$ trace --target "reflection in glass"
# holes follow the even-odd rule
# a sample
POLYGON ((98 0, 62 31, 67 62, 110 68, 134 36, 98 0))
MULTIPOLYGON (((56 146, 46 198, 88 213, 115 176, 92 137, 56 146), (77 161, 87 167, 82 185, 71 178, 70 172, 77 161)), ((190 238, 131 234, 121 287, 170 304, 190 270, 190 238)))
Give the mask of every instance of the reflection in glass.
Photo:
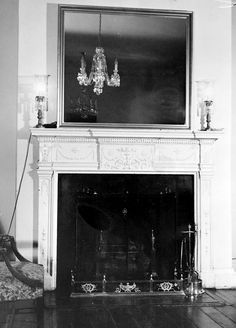
POLYGON ((155 124, 184 125, 188 124, 188 101, 189 63, 190 50, 189 42, 190 14, 184 13, 173 14, 150 11, 145 12, 137 11, 128 12, 102 9, 102 46, 105 50, 108 71, 112 71, 114 67, 114 57, 119 59, 119 72, 121 83, 119 88, 110 88, 105 84, 101 95, 97 96, 93 90, 93 86, 80 86, 77 80, 77 74, 80 70, 81 62, 81 53, 85 54, 87 68, 92 67, 92 60, 97 42, 99 19, 99 11, 89 9, 85 10, 78 8, 73 10, 65 9, 64 18, 64 33, 61 41, 64 45, 63 68, 64 90, 62 123, 68 124, 81 122, 129 124, 155 124), (75 111, 79 100, 84 94, 96 104, 96 116, 90 115, 85 118, 79 111, 75 111))
POLYGON ((179 263, 182 235, 181 231, 186 230, 188 224, 194 225, 194 179, 192 175, 173 175, 113 174, 60 174, 58 186, 58 214, 57 285, 59 289, 68 288, 70 281, 72 268, 76 274, 76 278, 85 282, 98 281, 102 282, 105 273, 107 282, 122 280, 122 281, 149 280, 152 273, 153 279, 173 279, 175 266, 179 269, 179 263))

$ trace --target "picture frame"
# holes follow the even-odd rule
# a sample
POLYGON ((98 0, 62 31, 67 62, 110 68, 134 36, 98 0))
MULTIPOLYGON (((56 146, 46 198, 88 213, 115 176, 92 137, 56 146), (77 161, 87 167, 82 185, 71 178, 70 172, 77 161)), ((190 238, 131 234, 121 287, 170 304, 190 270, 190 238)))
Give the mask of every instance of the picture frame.
POLYGON ((192 37, 192 12, 180 11, 103 7, 79 6, 69 6, 59 5, 58 76, 58 127, 102 127, 133 128, 190 129, 192 37), (82 56, 86 63, 86 72, 89 76, 96 47, 100 46, 100 42, 106 57, 108 75, 111 76, 114 68, 114 62, 117 57, 120 82, 120 87, 110 87, 104 84, 101 95, 94 94, 94 85, 80 85, 77 79, 82 63, 82 56))

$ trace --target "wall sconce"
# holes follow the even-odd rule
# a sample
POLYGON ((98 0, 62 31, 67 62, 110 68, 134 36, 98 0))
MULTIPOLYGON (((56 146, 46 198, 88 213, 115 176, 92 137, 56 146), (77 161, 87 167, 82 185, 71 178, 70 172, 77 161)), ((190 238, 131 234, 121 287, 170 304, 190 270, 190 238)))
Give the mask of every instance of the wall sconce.
POLYGON ((214 94, 214 81, 212 80, 199 80, 201 81, 196 81, 197 83, 197 89, 198 107, 200 111, 201 129, 201 130, 206 131, 208 131, 213 130, 211 125, 212 115, 212 109, 214 94))
POLYGON ((45 114, 48 110, 48 79, 49 75, 35 75, 34 86, 36 96, 35 97, 35 107, 37 112, 38 124, 34 127, 38 128, 42 128, 44 123, 45 118, 45 114))

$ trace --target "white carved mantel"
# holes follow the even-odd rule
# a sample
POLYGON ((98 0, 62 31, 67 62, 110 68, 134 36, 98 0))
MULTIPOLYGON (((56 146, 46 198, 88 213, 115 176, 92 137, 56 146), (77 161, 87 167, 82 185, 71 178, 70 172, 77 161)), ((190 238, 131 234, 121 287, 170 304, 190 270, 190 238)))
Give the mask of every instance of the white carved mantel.
MULTIPOLYGON (((196 260, 196 265, 205 286, 210 287, 222 287, 223 276, 219 276, 219 271, 215 272, 213 265, 214 250, 211 246, 212 233, 211 228, 211 204, 214 155, 213 157, 214 143, 222 132, 212 131, 205 132, 201 131, 195 132, 188 130, 125 129, 105 128, 59 128, 55 129, 31 129, 32 135, 37 137, 39 145, 38 175, 39 181, 38 206, 38 257, 39 263, 43 264, 45 269, 45 289, 52 289, 56 288, 57 230, 57 193, 58 173, 114 173, 183 174, 193 174, 195 183, 195 222, 198 233, 196 260)), ((222 271, 224 276, 232 277, 234 273, 222 271)))

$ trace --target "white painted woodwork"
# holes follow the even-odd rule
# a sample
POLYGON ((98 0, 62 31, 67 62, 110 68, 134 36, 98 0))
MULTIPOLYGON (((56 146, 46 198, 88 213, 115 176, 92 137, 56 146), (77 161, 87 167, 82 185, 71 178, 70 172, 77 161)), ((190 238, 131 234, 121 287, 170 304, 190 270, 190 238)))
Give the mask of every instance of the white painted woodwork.
POLYGON ((45 289, 52 289, 56 288, 57 234, 57 193, 58 173, 99 173, 103 174, 112 173, 122 174, 127 173, 133 174, 138 173, 147 174, 194 174, 195 188, 195 223, 197 231, 196 265, 205 287, 226 287, 236 283, 236 275, 231 268, 224 269, 219 266, 215 269, 213 264, 216 250, 212 245, 212 239, 215 232, 211 229, 212 219, 212 186, 215 142, 223 132, 219 131, 207 131, 172 130, 109 128, 59 128, 55 129, 31 129, 32 135, 37 138, 39 145, 38 177, 39 181, 38 206, 38 253, 39 263, 43 263, 45 270, 45 289))

